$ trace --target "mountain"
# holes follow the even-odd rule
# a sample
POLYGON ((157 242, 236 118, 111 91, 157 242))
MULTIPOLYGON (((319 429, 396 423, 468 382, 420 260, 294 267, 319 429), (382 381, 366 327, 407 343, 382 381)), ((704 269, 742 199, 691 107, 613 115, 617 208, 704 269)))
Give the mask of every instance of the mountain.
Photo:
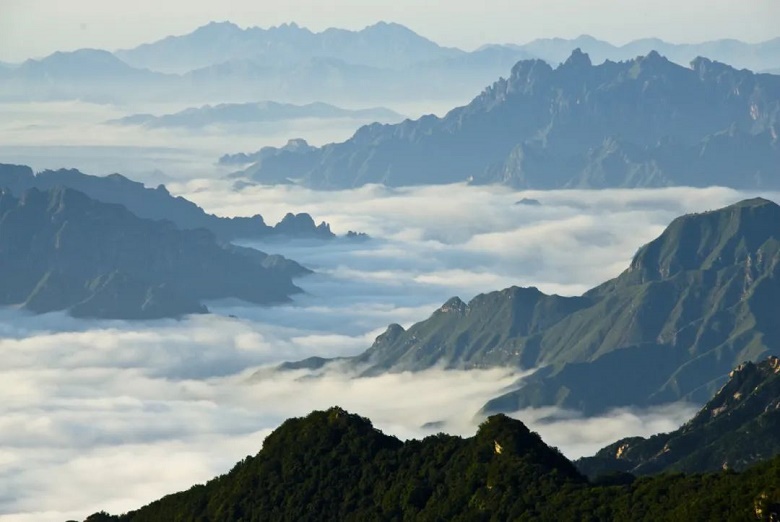
POLYGON ((623 439, 599 451, 595 456, 578 460, 577 465, 586 474, 594 476, 607 472, 628 472, 639 476, 664 472, 703 472, 727 469, 740 471, 780 454, 780 358, 771 357, 758 363, 746 362, 729 374, 729 380, 692 420, 673 432, 656 435, 647 439, 639 437, 623 439))
POLYGON ((122 125, 140 125, 150 128, 178 127, 197 128, 213 125, 234 124, 247 124, 285 121, 303 119, 330 119, 345 118, 375 121, 398 121, 404 118, 390 109, 376 108, 350 110, 323 103, 314 103, 303 105, 285 104, 267 101, 267 102, 252 103, 208 105, 197 108, 189 108, 176 113, 157 116, 150 114, 136 114, 110 121, 107 123, 122 125))
POLYGON ((273 156, 286 152, 298 153, 304 155, 314 148, 306 140, 298 138, 299 139, 290 139, 284 146, 279 148, 268 146, 262 148, 256 152, 248 153, 225 154, 219 158, 218 163, 225 166, 236 165, 243 165, 262 162, 266 157, 273 156))
MULTIPOLYGON (((392 324, 365 353, 343 361, 365 375, 404 371, 418 371, 434 367, 470 369, 475 368, 506 367, 537 370, 521 380, 516 388, 490 401, 481 413, 512 412, 529 407, 560 406, 593 415, 616 407, 657 405, 682 400, 705 403, 732 369, 744 360, 757 360, 772 353, 780 355, 780 280, 780 205, 758 198, 706 213, 686 215, 675 220, 658 238, 639 249, 628 268, 621 275, 577 297, 547 295, 534 288, 512 288, 480 295, 466 303, 455 296, 427 319, 406 329, 392 324)), ((317 368, 328 363, 323 358, 285 364, 280 369, 317 368)))
POLYGON ((516 64, 508 78, 497 81, 466 106, 454 109, 442 118, 430 116, 393 125, 372 124, 359 129, 349 140, 301 153, 281 152, 243 171, 242 175, 263 183, 297 182, 316 189, 342 189, 374 183, 396 186, 461 182, 506 184, 518 188, 610 187, 709 186, 716 183, 739 188, 780 188, 780 76, 756 74, 698 57, 688 69, 673 63, 654 52, 631 61, 593 66, 588 55, 577 50, 555 70, 542 60, 522 61, 516 64))
POLYGON ((583 35, 574 39, 552 38, 538 39, 523 45, 511 45, 507 47, 523 50, 552 64, 564 62, 573 50, 579 48, 590 55, 595 62, 629 60, 641 55, 645 55, 654 50, 675 62, 684 65, 689 63, 697 57, 702 56, 728 64, 736 68, 744 68, 757 71, 780 66, 780 38, 752 44, 730 39, 725 39, 689 44, 677 44, 666 42, 657 38, 648 38, 636 40, 617 46, 588 35, 583 35))
POLYGON ((258 304, 270 304, 288 301, 290 295, 300 291, 292 284, 291 277, 306 274, 307 270, 293 262, 254 250, 219 243, 212 233, 202 229, 181 231, 170 222, 141 219, 120 205, 99 202, 73 189, 60 187, 46 191, 29 189, 17 197, 5 190, 0 193, 0 271, 14 276, 4 278, 0 286, 0 304, 18 305, 37 314, 66 309, 72 316, 124 319, 150 319, 206 312, 201 300, 235 298, 258 304))
POLYGON ((3 73, 4 80, 0 90, 0 98, 9 101, 52 100, 79 99, 95 102, 114 102, 139 94, 133 92, 140 84, 150 88, 143 94, 149 98, 173 85, 176 77, 143 69, 133 68, 109 52, 95 49, 81 49, 73 52, 56 52, 42 59, 31 59, 13 68, 6 69, 3 73))
POLYGON ((393 69, 380 60, 369 65, 351 63, 344 58, 315 56, 298 62, 291 61, 276 65, 269 65, 250 59, 226 61, 187 72, 182 76, 181 91, 189 99, 246 100, 261 97, 279 99, 301 103, 317 100, 337 104, 386 104, 392 102, 419 102, 423 99, 456 103, 472 96, 488 82, 507 71, 517 60, 528 56, 521 51, 510 50, 508 54, 486 52, 414 63, 403 69, 393 69))
POLYGON ((0 100, 44 100, 81 99, 96 102, 187 102, 191 104, 241 102, 250 99, 272 99, 301 103, 320 101, 339 104, 384 104, 390 101, 419 103, 426 99, 462 101, 507 70, 518 60, 530 57, 522 50, 497 46, 490 50, 471 53, 441 46, 400 25, 380 22, 357 32, 333 28, 316 33, 291 23, 266 29, 255 27, 242 29, 230 22, 208 24, 186 35, 169 37, 131 49, 117 51, 113 54, 106 51, 80 50, 73 53, 56 53, 41 60, 31 60, 19 69, 0 69, 0 100))
POLYGON ((253 239, 273 237, 288 237, 329 239, 335 237, 327 223, 316 225, 310 215, 304 213, 295 215, 288 213, 280 223, 273 227, 266 225, 262 216, 226 218, 208 214, 195 204, 181 197, 173 197, 162 184, 155 189, 145 187, 142 183, 133 181, 118 174, 101 177, 84 174, 76 170, 47 170, 36 174, 27 166, 0 164, 0 187, 5 188, 18 195, 31 188, 46 190, 62 186, 71 188, 87 194, 90 198, 109 203, 121 204, 139 217, 156 220, 168 220, 181 229, 205 228, 224 241, 239 239, 253 239))
POLYGON ((460 50, 444 48, 399 24, 380 22, 357 31, 333 28, 317 33, 292 23, 266 29, 255 27, 243 29, 230 22, 212 22, 186 35, 169 37, 131 49, 116 51, 116 56, 132 66, 165 72, 182 73, 226 62, 251 60, 255 64, 265 67, 304 63, 313 58, 334 58, 354 65, 373 66, 377 64, 393 69, 400 69, 416 63, 463 54, 460 50))
POLYGON ((352 521, 375 520, 529 520, 552 521, 566 520, 623 521, 692 520, 775 520, 780 513, 780 459, 757 466, 742 474, 720 473, 703 476, 670 475, 633 481, 633 477, 625 476, 594 484, 588 483, 564 457, 518 421, 502 416, 493 416, 481 425, 474 437, 466 439, 441 434, 424 439, 402 442, 379 431, 367 420, 334 407, 302 418, 288 420, 266 438, 261 451, 238 462, 230 472, 121 516, 112 516, 102 511, 87 518, 86 522, 138 522, 168 520, 191 521, 329 520, 352 521))

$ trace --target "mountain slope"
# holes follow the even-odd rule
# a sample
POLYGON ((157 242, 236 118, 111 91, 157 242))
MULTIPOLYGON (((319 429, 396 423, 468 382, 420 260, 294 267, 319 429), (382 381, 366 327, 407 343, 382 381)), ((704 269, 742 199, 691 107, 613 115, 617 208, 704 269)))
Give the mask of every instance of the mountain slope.
POLYGON ((92 49, 82 49, 70 52, 56 52, 41 59, 30 59, 19 65, 4 71, 4 81, 0 89, 0 98, 11 101, 81 99, 99 103, 116 101, 132 95, 138 85, 145 85, 149 90, 145 93, 148 97, 173 85, 177 77, 130 66, 108 51, 92 49))
POLYGON ((340 520, 451 520, 455 521, 478 520, 631 520, 773 520, 780 512, 780 459, 758 466, 741 475, 725 473, 702 476, 672 475, 635 481, 625 476, 617 485, 587 483, 571 463, 518 421, 495 415, 482 424, 473 438, 463 439, 442 434, 418 440, 403 442, 375 430, 369 421, 335 408, 287 421, 266 439, 262 451, 237 463, 231 472, 118 517, 96 512, 86 522, 177 520, 181 521, 340 520))
POLYGON ((578 468, 591 477, 605 472, 618 471, 641 475, 670 471, 679 472, 702 472, 723 469, 742 470, 780 454, 780 358, 771 357, 759 363, 745 363, 730 373, 729 380, 692 420, 674 432, 661 434, 645 439, 637 437, 620 440, 601 450, 593 457, 581 459, 577 462, 578 468))
POLYGON ((120 204, 141 218, 170 221, 181 229, 205 228, 224 241, 239 239, 252 239, 279 236, 329 239, 335 237, 326 223, 316 225, 309 214, 288 214, 280 223, 273 227, 266 225, 260 214, 250 217, 225 218, 209 214, 195 204, 181 197, 173 197, 162 184, 154 190, 118 174, 103 177, 87 175, 75 170, 42 171, 36 175, 29 167, 24 166, 0 164, 0 186, 18 195, 31 188, 47 190, 63 186, 83 192, 91 198, 108 203, 120 204))
MULTIPOLYGON (((780 314, 780 205, 757 197, 716 211, 679 217, 657 239, 640 249, 626 272, 578 297, 547 296, 534 288, 512 288, 480 295, 467 304, 454 297, 427 319, 406 329, 392 324, 370 349, 348 362, 366 375, 392 371, 417 371, 433 367, 458 368, 509 367, 539 370, 519 383, 518 388, 487 403, 484 413, 511 412, 522 408, 555 405, 591 413, 622 406, 646 406, 684 399, 704 403, 721 384, 725 375, 741 362, 780 352, 780 327, 776 319, 780 314)), ((311 359, 282 368, 317 367, 328 362, 321 359, 311 359)))
POLYGON ((260 182, 277 183, 292 179, 316 189, 336 189, 379 183, 394 186, 461 182, 506 184, 520 188, 603 187, 632 187, 681 185, 706 186, 716 183, 737 187, 780 187, 780 77, 754 74, 699 57, 689 69, 675 64, 654 52, 631 61, 593 66, 588 56, 576 49, 565 63, 554 69, 541 60, 518 62, 508 79, 496 82, 466 106, 454 109, 442 118, 430 116, 393 125, 372 124, 361 128, 347 141, 308 151, 303 162, 281 150, 273 159, 246 169, 243 174, 260 182))
POLYGON ((184 231, 176 229, 170 222, 146 220, 137 217, 121 206, 96 201, 73 189, 58 188, 45 191, 30 188, 17 197, 4 190, 0 196, 0 271, 14 276, 5 278, 0 285, 0 304, 18 305, 37 313, 66 310, 75 316, 129 319, 148 319, 206 312, 201 300, 233 297, 260 304, 283 302, 300 290, 292 284, 291 277, 307 272, 300 265, 252 250, 220 244, 211 233, 203 229, 184 231))

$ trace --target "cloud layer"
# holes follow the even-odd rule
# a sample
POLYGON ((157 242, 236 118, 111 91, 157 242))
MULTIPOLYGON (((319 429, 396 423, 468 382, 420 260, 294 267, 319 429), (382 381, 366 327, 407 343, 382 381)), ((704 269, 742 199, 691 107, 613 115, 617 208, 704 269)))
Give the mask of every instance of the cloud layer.
MULTIPOLYGON (((543 291, 575 294, 620 272, 640 245, 654 237, 678 214, 720 207, 745 196, 727 188, 607 191, 514 192, 501 188, 455 186, 388 189, 373 186, 351 191, 320 193, 294 188, 250 187, 235 193, 226 181, 192 180, 171 187, 213 212, 229 215, 265 214, 273 221, 288 211, 308 211, 332 222, 337 230, 357 229, 373 235, 373 241, 293 242, 254 245, 267 251, 284 253, 319 271, 297 283, 307 292, 285 307, 261 308, 225 301, 208 304, 216 315, 143 323, 75 320, 59 313, 34 317, 13 309, 0 310, 0 397, 0 519, 17 521, 78 519, 103 508, 118 513, 226 471, 241 457, 258 452, 264 437, 284 419, 336 404, 371 418, 379 428, 402 437, 417 437, 441 430, 468 436, 474 432, 478 408, 518 379, 508 371, 460 372, 433 371, 356 379, 335 369, 316 379, 301 373, 248 379, 260 367, 313 355, 340 356, 362 352, 389 323, 407 325, 423 319, 453 294, 466 298, 514 284, 539 286, 543 291), (514 205, 521 198, 539 199, 541 206, 514 205)), ((623 436, 642 435, 674 429, 693 413, 692 405, 674 405, 649 411, 620 410, 598 419, 583 419, 570 413, 547 409, 523 411, 515 414, 570 457, 579 457, 623 436)))

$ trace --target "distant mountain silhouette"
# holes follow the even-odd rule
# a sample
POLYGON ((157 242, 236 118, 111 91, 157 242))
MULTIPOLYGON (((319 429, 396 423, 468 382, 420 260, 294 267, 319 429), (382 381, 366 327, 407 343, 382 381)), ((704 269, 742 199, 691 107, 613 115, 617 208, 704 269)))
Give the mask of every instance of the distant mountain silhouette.
POLYGON ((177 77, 144 69, 132 68, 108 51, 91 49, 81 49, 73 52, 56 52, 42 59, 30 59, 16 67, 4 70, 0 76, 3 80, 0 90, 0 98, 9 101, 77 99, 101 103, 119 101, 133 95, 132 91, 142 85, 150 87, 146 97, 152 98, 159 92, 163 92, 175 84, 177 77))
POLYGON ((255 27, 244 29, 228 22, 211 23, 185 35, 169 37, 131 49, 118 51, 112 56, 115 73, 108 82, 106 58, 93 56, 96 51, 86 50, 56 54, 27 64, 40 73, 33 75, 21 71, 0 69, 0 100, 43 100, 82 99, 101 102, 137 101, 187 101, 192 103, 231 102, 264 99, 304 102, 321 101, 339 104, 353 103, 374 104, 387 101, 460 100, 472 95, 493 78, 504 73, 518 60, 530 57, 522 50, 505 48, 473 53, 440 46, 401 25, 381 22, 359 31, 331 29, 316 33, 292 24, 264 29, 255 27), (60 62, 69 62, 69 77, 60 77, 60 62), (48 82, 48 77, 58 77, 57 83, 48 82))
POLYGON ((565 60, 576 47, 591 53, 597 64, 605 59, 628 60, 655 50, 684 66, 698 56, 758 71, 778 69, 780 38, 754 45, 728 39, 680 46, 655 39, 640 40, 618 47, 585 35, 575 39, 540 39, 524 45, 488 45, 471 52, 441 46, 398 24, 381 22, 357 31, 331 28, 317 33, 291 23, 266 29, 255 27, 243 29, 229 22, 211 23, 184 35, 174 36, 113 53, 89 49, 58 53, 13 67, 0 67, 0 101, 63 100, 79 99, 95 102, 174 101, 195 104, 271 99, 302 103, 318 101, 340 104, 380 104, 430 99, 460 103, 512 68, 518 60, 541 58, 554 65, 565 60))
POLYGON ((189 108, 179 112, 157 116, 150 114, 135 114, 107 122, 122 125, 140 125, 151 128, 181 127, 188 128, 197 128, 213 125, 248 124, 286 121, 304 119, 331 119, 346 118, 363 120, 392 122, 402 120, 402 115, 385 108, 375 108, 350 110, 323 103, 314 103, 303 105, 284 104, 270 101, 254 103, 208 105, 196 108, 189 108))
POLYGON ((250 60, 257 65, 265 67, 304 63, 314 58, 334 58, 349 64, 397 69, 417 63, 465 54, 461 50, 444 48, 399 24, 380 22, 359 31, 331 28, 318 33, 292 23, 266 29, 255 27, 243 29, 230 22, 212 22, 186 35, 169 37, 131 49, 117 51, 116 55, 131 66, 175 73, 182 73, 224 62, 250 60))
POLYGON ((736 68, 745 68, 756 71, 761 71, 771 67, 780 67, 780 37, 760 43, 747 43, 731 39, 723 39, 691 44, 677 44, 666 42, 657 38, 647 38, 635 40, 620 46, 614 45, 587 35, 583 35, 574 39, 552 38, 538 39, 523 45, 507 45, 511 48, 521 49, 554 65, 565 61, 574 49, 578 48, 591 56, 595 63, 600 63, 606 60, 618 61, 631 59, 655 51, 682 65, 686 65, 698 57, 702 56, 728 64, 736 68))
POLYGON ((780 77, 738 70, 700 57, 688 68, 676 65, 655 52, 630 61, 593 66, 588 55, 576 50, 557 69, 540 60, 520 61, 513 69, 510 78, 497 81, 466 106, 454 109, 441 119, 432 115, 394 125, 373 124, 360 128, 351 139, 312 150, 267 154, 262 162, 245 170, 242 174, 262 183, 285 183, 292 180, 317 189, 344 189, 375 182, 393 186, 463 182, 507 184, 517 188, 612 187, 706 186, 719 185, 741 188, 779 188, 780 180, 780 77))

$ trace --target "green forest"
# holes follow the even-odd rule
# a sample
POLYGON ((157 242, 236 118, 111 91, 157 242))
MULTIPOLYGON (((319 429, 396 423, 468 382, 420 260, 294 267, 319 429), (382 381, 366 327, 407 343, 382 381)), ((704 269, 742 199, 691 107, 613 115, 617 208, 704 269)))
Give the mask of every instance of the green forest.
POLYGON ((626 473, 612 473, 589 481, 557 449, 549 447, 521 422, 502 415, 492 416, 480 425, 475 437, 465 438, 441 434, 404 442, 381 433, 366 419, 336 408, 287 421, 267 438, 259 454, 245 458, 228 473, 183 492, 170 495, 136 511, 119 516, 98 513, 88 517, 87 522, 231 521, 235 522, 328 520, 351 521, 472 521, 603 520, 640 521, 777 520, 780 515, 780 456, 740 473, 725 471, 703 474, 667 474, 638 478, 626 473))

